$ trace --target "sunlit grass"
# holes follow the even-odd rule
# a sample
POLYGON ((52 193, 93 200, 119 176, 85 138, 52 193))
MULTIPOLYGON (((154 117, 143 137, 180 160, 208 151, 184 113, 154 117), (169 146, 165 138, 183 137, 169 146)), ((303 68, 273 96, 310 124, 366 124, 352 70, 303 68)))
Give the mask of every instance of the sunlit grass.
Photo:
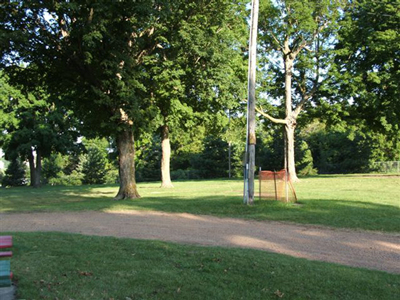
MULTIPOLYGON (((309 178, 304 178, 295 185, 300 205, 286 204, 274 201, 259 201, 256 194, 255 206, 245 206, 242 199, 243 185, 242 180, 215 180, 174 182, 175 189, 160 189, 160 183, 143 183, 139 184, 140 199, 117 201, 112 200, 118 191, 118 186, 44 187, 40 189, 24 188, 0 189, 0 212, 61 211, 96 210, 104 211, 114 210, 156 210, 168 212, 179 212, 261 220, 275 220, 349 228, 354 228, 395 232, 400 232, 400 177, 326 176, 317 176, 309 178)), ((255 190, 258 191, 258 183, 255 190)))

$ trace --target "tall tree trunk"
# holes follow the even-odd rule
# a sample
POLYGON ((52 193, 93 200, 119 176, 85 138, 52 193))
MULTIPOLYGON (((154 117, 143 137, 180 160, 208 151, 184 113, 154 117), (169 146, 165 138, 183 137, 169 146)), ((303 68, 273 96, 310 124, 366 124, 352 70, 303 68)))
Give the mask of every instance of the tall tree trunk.
POLYGON ((133 132, 131 127, 129 127, 123 131, 122 131, 117 134, 117 144, 119 155, 119 173, 120 187, 118 193, 115 198, 115 200, 141 198, 137 190, 136 182, 135 177, 135 167, 134 160, 135 156, 134 141, 133 132))
POLYGON ((161 187, 164 188, 173 188, 173 185, 171 181, 170 172, 170 163, 171 151, 169 135, 169 129, 167 125, 162 126, 162 151, 161 168, 161 172, 162 182, 161 187))
POLYGON ((41 183, 41 170, 42 168, 41 163, 41 159, 42 159, 40 150, 36 150, 36 160, 32 150, 29 154, 28 157, 30 172, 30 181, 31 179, 30 185, 35 188, 36 188, 40 187, 41 183))
POLYGON ((300 181, 299 180, 296 173, 295 164, 295 151, 294 136, 296 124, 296 117, 293 111, 292 104, 292 72, 294 59, 291 57, 291 54, 285 55, 284 61, 285 63, 285 97, 286 115, 285 134, 286 143, 285 152, 285 159, 287 166, 285 165, 285 169, 287 167, 287 171, 291 180, 294 182, 300 181))

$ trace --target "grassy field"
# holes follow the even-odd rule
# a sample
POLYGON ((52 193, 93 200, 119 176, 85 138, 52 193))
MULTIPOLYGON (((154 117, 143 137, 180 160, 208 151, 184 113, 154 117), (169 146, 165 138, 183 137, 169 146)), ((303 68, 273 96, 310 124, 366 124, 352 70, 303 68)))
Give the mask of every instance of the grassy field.
POLYGON ((22 188, 0 189, 0 212, 10 212, 99 210, 156 210, 168 212, 179 212, 261 220, 278 220, 309 224, 323 225, 342 228, 374 230, 390 232, 400 232, 400 199, 399 195, 400 177, 327 176, 319 176, 303 179, 295 185, 299 201, 299 205, 285 204, 274 201, 259 201, 257 198, 254 206, 246 206, 242 204, 242 196, 243 184, 241 180, 184 181, 174 183, 175 189, 159 189, 159 183, 145 183, 139 184, 139 192, 143 198, 135 200, 114 201, 113 197, 117 193, 118 186, 44 187, 40 189, 22 188))
POLYGON ((253 250, 197 247, 162 242, 144 241, 106 237, 94 237, 57 233, 18 233, 14 235, 14 256, 12 260, 12 267, 18 287, 18 299, 72 299, 76 300, 97 299, 117 300, 142 299, 296 299, 363 299, 398 299, 400 292, 400 276, 376 271, 371 271, 312 261, 253 250))

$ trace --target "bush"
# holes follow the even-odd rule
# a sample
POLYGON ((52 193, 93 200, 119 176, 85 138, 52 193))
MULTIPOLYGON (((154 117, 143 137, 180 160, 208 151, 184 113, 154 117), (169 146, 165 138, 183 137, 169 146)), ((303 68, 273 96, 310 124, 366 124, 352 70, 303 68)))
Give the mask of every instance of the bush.
POLYGON ((188 170, 177 169, 179 170, 175 170, 171 171, 171 179, 174 180, 183 180, 188 179, 188 170))
POLYGON ((361 132, 351 128, 345 131, 320 131, 313 134, 307 139, 313 154, 315 165, 320 173, 356 173, 368 171, 369 160, 371 153, 370 141, 361 132))
POLYGON ((83 174, 77 171, 77 170, 73 170, 71 174, 67 175, 65 173, 61 172, 57 175, 57 177, 49 179, 49 184, 52 185, 74 186, 82 185, 83 174))
POLYGON ((43 178, 45 183, 50 183, 50 180, 51 181, 55 182, 51 179, 55 179, 59 177, 59 174, 63 173, 64 170, 68 164, 68 157, 64 156, 63 156, 59 153, 54 153, 49 157, 44 159, 43 162, 42 172, 43 178))
POLYGON ((106 172, 106 174, 104 178, 104 183, 108 184, 112 184, 119 183, 119 172, 116 168, 112 168, 106 172))

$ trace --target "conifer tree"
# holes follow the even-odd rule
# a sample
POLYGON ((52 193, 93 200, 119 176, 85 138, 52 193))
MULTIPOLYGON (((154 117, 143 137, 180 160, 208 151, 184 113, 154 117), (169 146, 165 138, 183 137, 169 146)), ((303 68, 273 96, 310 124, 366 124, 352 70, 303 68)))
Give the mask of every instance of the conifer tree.
POLYGON ((2 185, 3 187, 12 186, 22 186, 26 184, 25 171, 25 166, 18 157, 14 159, 12 159, 10 163, 5 172, 5 174, 2 180, 2 185))

